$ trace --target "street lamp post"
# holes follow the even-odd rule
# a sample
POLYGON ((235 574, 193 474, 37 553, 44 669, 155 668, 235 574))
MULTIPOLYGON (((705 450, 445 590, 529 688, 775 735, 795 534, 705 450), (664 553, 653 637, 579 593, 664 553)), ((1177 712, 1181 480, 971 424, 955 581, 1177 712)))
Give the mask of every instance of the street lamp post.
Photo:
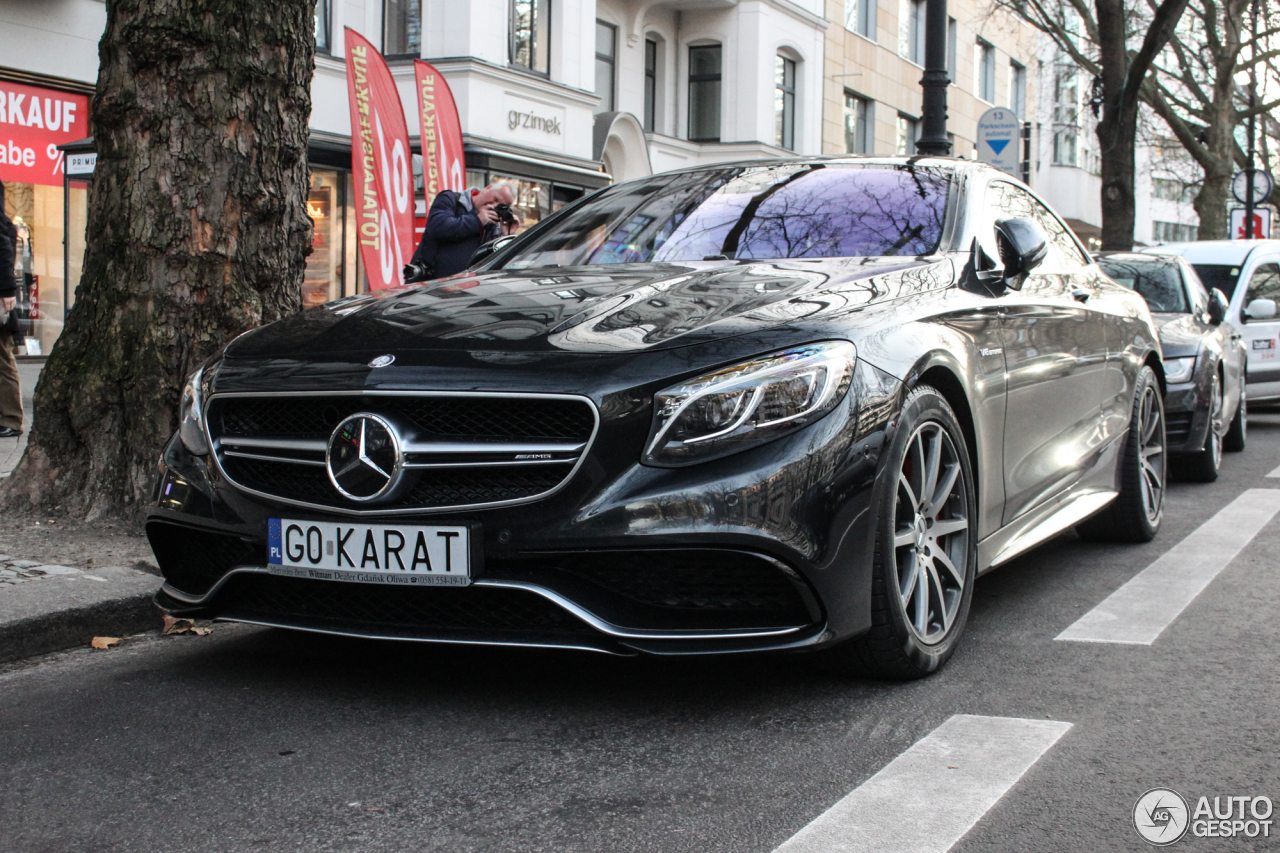
POLYGON ((952 152, 951 143, 947 137, 947 87, 950 82, 947 71, 947 0, 927 0, 926 14, 925 69, 921 82, 923 91, 922 112, 922 135, 916 144, 917 154, 937 156, 949 156, 952 152))
MULTIPOLYGON (((1256 63, 1251 63, 1250 74, 1248 145, 1247 182, 1245 208, 1245 239, 1253 239, 1257 236, 1254 225, 1255 204, 1254 200, 1256 165, 1255 136, 1256 126, 1256 63)), ((1252 39, 1251 44, 1251 56, 1257 52, 1258 26, 1258 0, 1253 0, 1251 12, 1252 39)))

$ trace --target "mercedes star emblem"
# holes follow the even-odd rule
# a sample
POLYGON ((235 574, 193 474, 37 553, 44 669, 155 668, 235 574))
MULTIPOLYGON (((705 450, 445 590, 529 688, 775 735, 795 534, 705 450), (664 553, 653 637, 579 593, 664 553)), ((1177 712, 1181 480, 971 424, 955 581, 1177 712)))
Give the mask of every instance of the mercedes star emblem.
POLYGON ((401 438, 394 426, 382 417, 368 413, 356 413, 339 423, 328 441, 326 456, 326 467, 330 481, 342 495, 354 501, 367 502, 387 496, 399 482, 404 462, 404 457, 401 438))
POLYGON ((395 360, 395 356, 391 354, 385 354, 371 360, 367 365, 371 368, 379 368, 391 365, 395 360))

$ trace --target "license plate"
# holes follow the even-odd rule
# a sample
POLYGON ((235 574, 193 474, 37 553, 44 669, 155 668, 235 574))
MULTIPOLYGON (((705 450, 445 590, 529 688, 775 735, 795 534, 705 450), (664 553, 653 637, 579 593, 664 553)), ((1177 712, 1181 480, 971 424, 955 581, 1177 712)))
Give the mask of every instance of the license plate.
POLYGON ((369 525, 270 518, 268 525, 269 551, 268 568, 271 574, 315 579, 388 584, 461 586, 470 584, 470 529, 465 526, 369 525))

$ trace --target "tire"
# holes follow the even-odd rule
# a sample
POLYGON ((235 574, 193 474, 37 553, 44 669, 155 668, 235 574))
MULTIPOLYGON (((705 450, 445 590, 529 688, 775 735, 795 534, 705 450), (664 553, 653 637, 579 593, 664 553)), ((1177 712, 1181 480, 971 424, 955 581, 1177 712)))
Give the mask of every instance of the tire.
POLYGON ((1101 512, 1077 526, 1076 530, 1082 538, 1095 541, 1146 542, 1154 537, 1161 523, 1167 478, 1167 447, 1162 393, 1155 374, 1149 366, 1143 366, 1138 375, 1130 424, 1120 453, 1118 477, 1120 488, 1119 496, 1101 512))
POLYGON ((1215 372, 1210 392, 1209 423, 1203 448, 1196 453, 1181 454, 1170 459, 1178 478, 1198 482, 1212 482, 1218 480, 1224 443, 1223 435, 1224 431, 1223 414, 1225 403, 1225 392, 1219 376, 1215 372))
POLYGON ((1229 425, 1223 440, 1223 449, 1228 452, 1241 452, 1246 448, 1247 428, 1247 395, 1242 386, 1240 400, 1236 412, 1229 425))
POLYGON ((967 620, 977 566, 977 530, 972 468, 962 429, 946 399, 931 386, 918 386, 908 394, 891 443, 883 483, 876 496, 877 514, 871 596, 872 629, 864 635, 822 652, 819 660, 828 671, 897 680, 916 679, 938 670, 955 650, 967 620), (929 478, 934 483, 931 498, 916 498, 928 490, 929 478))

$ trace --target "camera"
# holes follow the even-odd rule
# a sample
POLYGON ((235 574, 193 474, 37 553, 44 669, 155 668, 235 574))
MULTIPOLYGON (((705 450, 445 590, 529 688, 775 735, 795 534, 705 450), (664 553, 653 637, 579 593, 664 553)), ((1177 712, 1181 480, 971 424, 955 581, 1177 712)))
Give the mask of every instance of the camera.
POLYGON ((517 221, 509 204, 500 203, 494 206, 494 210, 501 222, 505 225, 512 226, 516 225, 517 221))
POLYGON ((409 263, 404 266, 403 271, 403 275, 405 283, 419 282, 427 280, 433 277, 434 273, 434 266, 428 263, 409 263))

